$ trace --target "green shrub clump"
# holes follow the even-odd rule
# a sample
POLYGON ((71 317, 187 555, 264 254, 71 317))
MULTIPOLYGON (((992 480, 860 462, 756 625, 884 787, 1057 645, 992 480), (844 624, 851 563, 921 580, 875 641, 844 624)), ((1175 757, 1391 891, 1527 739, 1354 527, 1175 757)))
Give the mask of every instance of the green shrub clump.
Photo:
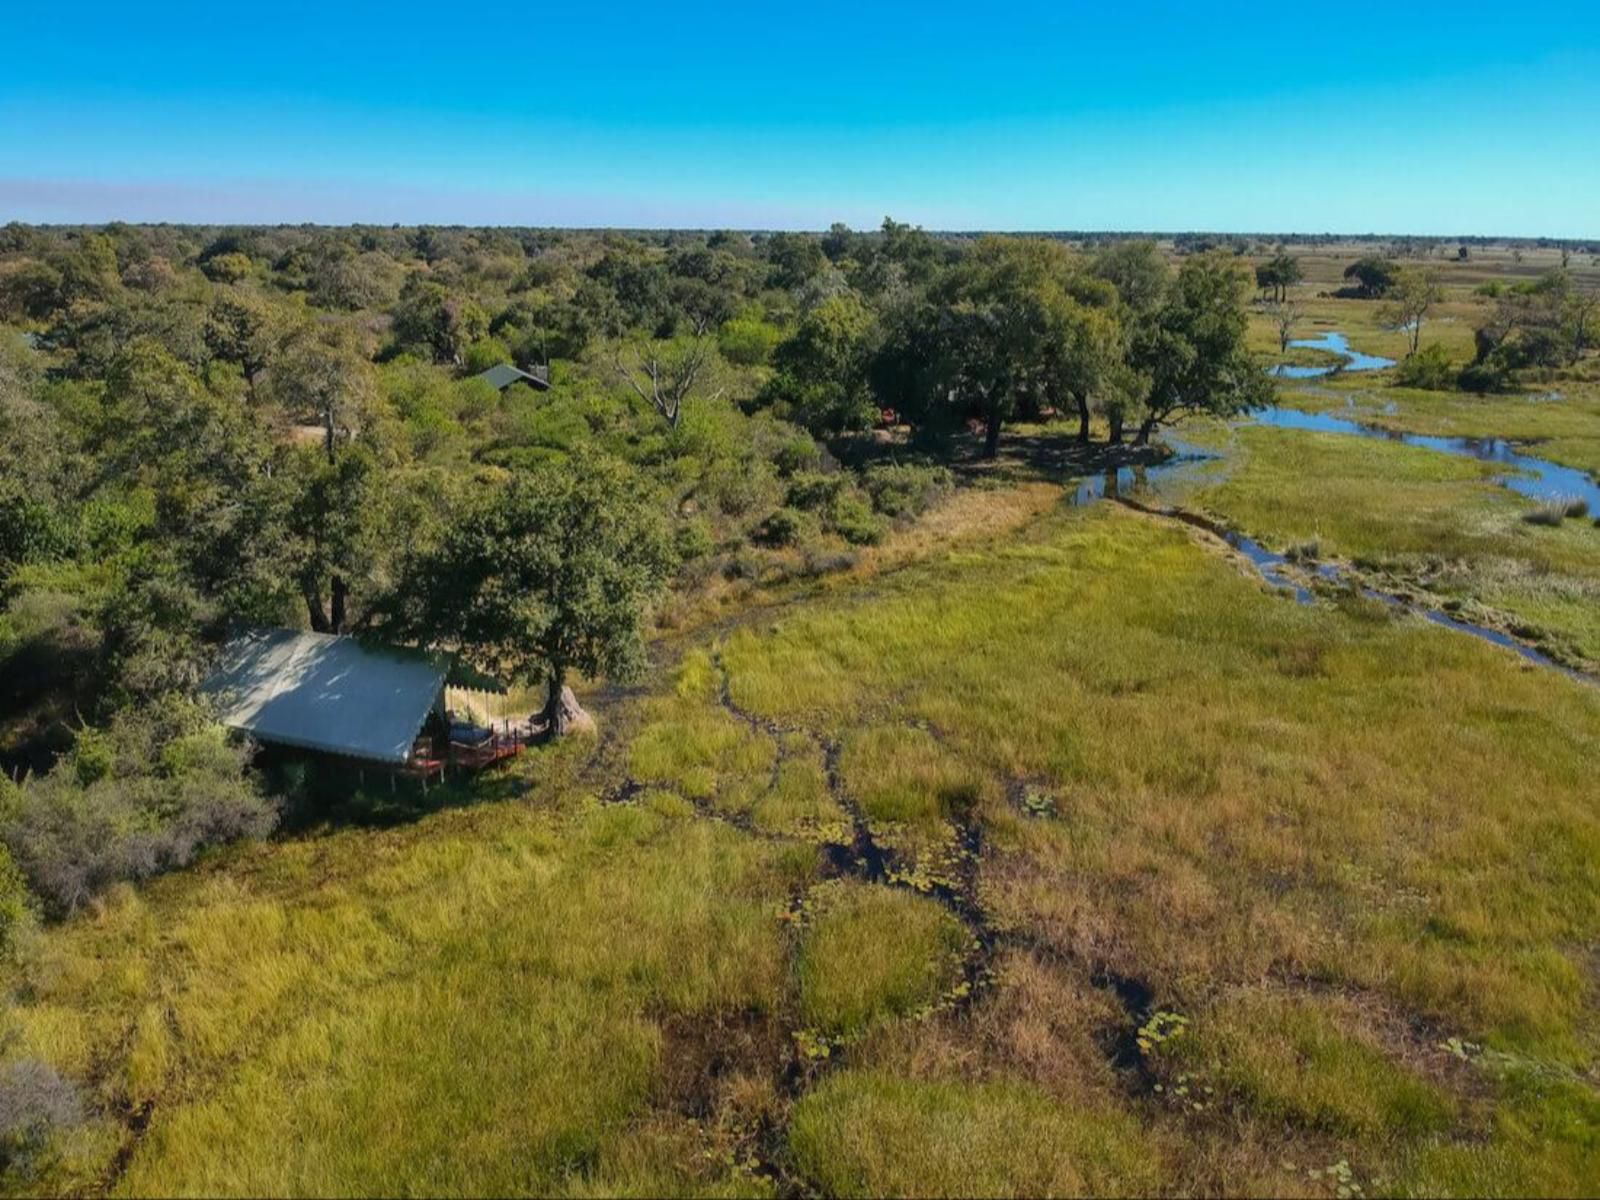
POLYGON ((264 836, 277 825, 277 807, 247 772, 245 750, 232 743, 197 702, 176 699, 120 713, 108 729, 82 731, 73 749, 48 773, 8 787, 0 805, 0 841, 50 916, 64 916, 115 881, 140 879, 190 863, 203 848, 246 836, 264 836))
POLYGON ((863 485, 877 510, 889 518, 900 519, 917 516, 947 496, 954 487, 954 476, 947 467, 909 464, 872 466, 864 474, 863 485))
POLYGON ((1399 385, 1412 388, 1431 390, 1449 390, 1454 387, 1458 374, 1443 345, 1431 344, 1402 361, 1396 369, 1395 379, 1399 385))

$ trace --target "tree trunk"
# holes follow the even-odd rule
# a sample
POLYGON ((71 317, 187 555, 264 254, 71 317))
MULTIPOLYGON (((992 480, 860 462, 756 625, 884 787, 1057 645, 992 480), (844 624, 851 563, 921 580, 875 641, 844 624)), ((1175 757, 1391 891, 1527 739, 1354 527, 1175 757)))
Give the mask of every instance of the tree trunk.
POLYGON ((331 582, 331 610, 328 631, 336 635, 344 633, 347 619, 347 609, 348 587, 342 576, 335 574, 331 582))
POLYGON ((1138 446, 1146 446, 1157 425, 1157 418, 1153 415, 1146 418, 1141 424, 1135 439, 1134 444, 1138 446))
POLYGON ((1119 412, 1114 411, 1108 415, 1109 429, 1108 443, 1115 445, 1123 442, 1123 415, 1119 412))
POLYGON ((305 585, 303 589, 303 595, 307 608, 309 620, 313 631, 324 633, 329 632, 329 621, 320 591, 315 585, 305 585))
POLYGON ((1091 415, 1087 393, 1079 391, 1074 393, 1079 419, 1079 427, 1078 440, 1085 444, 1089 443, 1091 437, 1090 426, 1091 415))
POLYGON ((570 687, 565 685, 565 668, 552 668, 549 678, 547 703, 540 717, 550 738, 561 737, 580 729, 594 729, 593 719, 580 705, 570 687))
POLYGON ((991 460, 997 456, 1002 423, 1001 414, 996 410, 989 413, 986 419, 986 427, 983 457, 991 460))

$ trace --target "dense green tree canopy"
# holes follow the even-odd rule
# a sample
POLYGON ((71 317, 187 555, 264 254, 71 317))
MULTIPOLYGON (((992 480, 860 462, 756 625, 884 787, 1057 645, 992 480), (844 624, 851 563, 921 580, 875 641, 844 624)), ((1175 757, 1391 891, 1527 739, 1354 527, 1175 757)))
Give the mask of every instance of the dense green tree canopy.
POLYGON ((548 716, 558 728, 564 717, 561 692, 573 673, 624 680, 634 677, 644 664, 645 617, 675 563, 665 521, 637 479, 613 459, 585 454, 567 465, 534 469, 475 501, 434 553, 415 564, 406 589, 410 626, 423 640, 459 649, 483 668, 516 683, 548 682, 548 716))

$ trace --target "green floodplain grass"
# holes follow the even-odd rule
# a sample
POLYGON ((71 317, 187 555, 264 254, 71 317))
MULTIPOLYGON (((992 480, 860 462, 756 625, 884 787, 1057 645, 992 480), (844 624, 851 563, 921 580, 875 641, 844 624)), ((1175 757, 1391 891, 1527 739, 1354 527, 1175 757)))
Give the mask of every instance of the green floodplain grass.
MULTIPOLYGON (((1392 328, 1382 322, 1382 301, 1337 298, 1303 284, 1290 289, 1290 299, 1301 313, 1292 333, 1293 340, 1315 339, 1331 332, 1342 333, 1354 350, 1398 360, 1410 350, 1410 331, 1392 328)), ((1491 302, 1450 289, 1424 322, 1423 344, 1440 343, 1463 367, 1475 354, 1474 329, 1486 318, 1491 302)), ((1279 332, 1268 307, 1259 303, 1252 308, 1248 343, 1253 350, 1275 360, 1305 365, 1331 365, 1339 359, 1325 353, 1315 358, 1303 358, 1301 348, 1292 348, 1287 358, 1279 353, 1279 332)))
POLYGON ((800 947, 797 965, 801 1015, 808 1025, 831 1035, 855 1035, 886 1018, 904 1016, 931 1004, 956 982, 970 938, 963 926, 933 900, 906 890, 836 880, 813 894, 814 909, 800 947))
POLYGON ((1399 443, 1291 429, 1245 426, 1229 432, 1211 431, 1211 440, 1226 440, 1230 460, 1221 482, 1199 488, 1187 499, 1278 550, 1313 549, 1317 558, 1349 560, 1394 575, 1407 584, 1426 588, 1436 601, 1467 604, 1464 616, 1493 616, 1471 610, 1477 604, 1510 618, 1511 625, 1538 632, 1570 661, 1600 665, 1600 532, 1586 519, 1570 519, 1552 527, 1525 520, 1536 504, 1492 482, 1505 468, 1399 443))
POLYGON ((779 1184, 831 1194, 1336 1193, 1338 1162, 1368 1192, 1582 1192, 1600 1175, 1594 947, 1600 939, 1600 694, 1496 648, 1356 600, 1296 606, 1188 528, 1104 505, 1052 513, 986 546, 975 542, 784 607, 678 656, 644 692, 600 714, 617 745, 575 739, 451 797, 455 806, 394 828, 336 827, 234 850, 106 901, 45 933, 5 1015, 8 1057, 42 1057, 84 1086, 94 1118, 34 1187, 43 1193, 766 1194, 779 1184), (992 982, 961 1007, 934 1006, 972 934, 933 898, 882 883, 825 882, 819 842, 849 838, 849 804, 894 852, 915 856, 969 824, 982 833, 976 895, 996 946, 992 982), (852 1041, 790 1089, 794 1034, 812 1026, 851 1032, 852 1041), (1182 1015, 1181 1032, 1112 1061, 1154 1011, 1182 1015), (1204 1108, 1173 1098, 1194 1074, 1204 1108))
POLYGON ((1491 395, 1435 391, 1387 386, 1363 374, 1334 377, 1307 385, 1285 385, 1280 389, 1283 404, 1309 411, 1328 412, 1382 428, 1433 435, 1507 439, 1528 444, 1529 453, 1600 476, 1600 383, 1585 379, 1562 379, 1514 393, 1491 395))

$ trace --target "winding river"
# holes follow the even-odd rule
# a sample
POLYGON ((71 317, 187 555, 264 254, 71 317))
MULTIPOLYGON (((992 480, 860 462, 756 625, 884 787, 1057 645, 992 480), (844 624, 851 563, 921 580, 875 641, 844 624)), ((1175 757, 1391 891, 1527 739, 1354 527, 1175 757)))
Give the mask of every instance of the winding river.
MULTIPOLYGON (((1600 482, 1582 471, 1525 453, 1506 439, 1434 436, 1384 429, 1342 417, 1274 406, 1252 413, 1237 423, 1393 441, 1441 453, 1504 465, 1507 469, 1494 482, 1520 495, 1543 502, 1585 501, 1590 511, 1600 515, 1600 482)), ((1140 497, 1160 494, 1177 483, 1193 481, 1210 465, 1226 457, 1167 435, 1166 440, 1176 453, 1161 464, 1125 467, 1076 480, 1068 503, 1081 506, 1106 498, 1206 529, 1242 554, 1268 583, 1291 594, 1302 604, 1314 603, 1315 595, 1294 572, 1295 566, 1331 583, 1345 579, 1346 572, 1336 564, 1306 561, 1296 564, 1247 537, 1184 509, 1147 505, 1140 497)), ((1600 683, 1596 677, 1575 671, 1505 632, 1461 620, 1448 613, 1364 586, 1366 597, 1415 612, 1431 622, 1511 650, 1530 661, 1588 683, 1600 683)), ((1286 378, 1313 378, 1337 371, 1373 371, 1394 365, 1393 361, 1351 350, 1342 334, 1332 333, 1290 344, 1342 353, 1348 361, 1336 367, 1278 367, 1272 372, 1286 378)))
POLYGON ((1377 370, 1396 365, 1395 360, 1366 354, 1352 349, 1344 335, 1338 332, 1328 332, 1318 338, 1291 340, 1289 347, 1326 351, 1343 356, 1345 362, 1324 366, 1299 366, 1284 364, 1272 368, 1270 374, 1287 379, 1305 379, 1321 377, 1338 372, 1353 372, 1377 370))

